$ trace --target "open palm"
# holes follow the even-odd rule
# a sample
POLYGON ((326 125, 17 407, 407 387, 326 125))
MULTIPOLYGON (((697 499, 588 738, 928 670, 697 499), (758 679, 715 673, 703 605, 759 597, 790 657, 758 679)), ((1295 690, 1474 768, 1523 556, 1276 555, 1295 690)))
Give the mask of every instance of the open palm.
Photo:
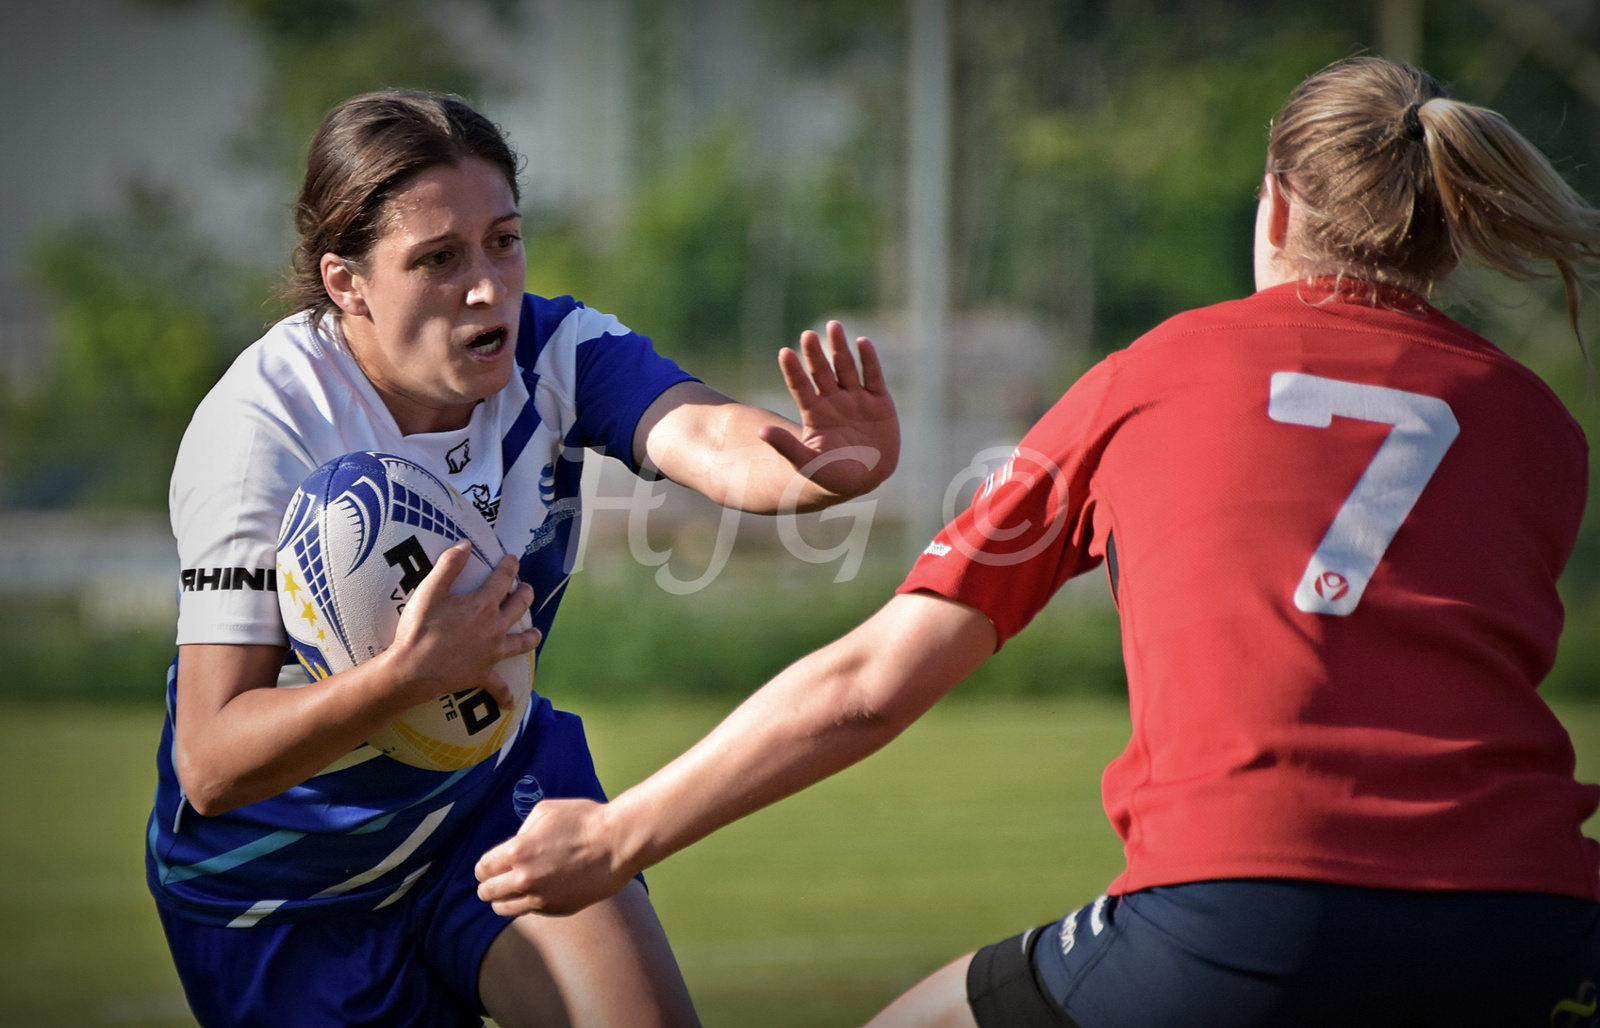
POLYGON ((818 486, 839 497, 848 498, 870 491, 887 478, 897 465, 900 447, 899 422, 874 347, 865 337, 856 340, 860 356, 859 369, 840 322, 827 323, 827 350, 817 333, 809 330, 801 334, 799 352, 786 348, 779 353, 780 368, 800 414, 800 433, 772 425, 762 429, 761 437, 818 486))

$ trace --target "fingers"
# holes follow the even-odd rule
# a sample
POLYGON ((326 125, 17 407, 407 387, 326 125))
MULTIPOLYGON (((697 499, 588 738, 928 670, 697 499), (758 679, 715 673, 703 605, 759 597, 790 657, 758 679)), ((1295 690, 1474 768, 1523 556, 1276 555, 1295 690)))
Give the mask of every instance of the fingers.
MULTIPOLYGON (((802 332, 800 343, 807 370, 818 394, 824 397, 839 390, 839 385, 820 338, 814 331, 802 332)), ((835 323, 830 322, 829 326, 830 336, 835 323)))
POLYGON ((887 394, 888 389, 883 370, 874 346, 868 338, 860 336, 857 340, 857 347, 860 355, 863 386, 870 392, 879 395, 887 394))
POLYGON ((524 582, 520 582, 500 601, 499 608, 504 624, 507 629, 516 624, 530 609, 535 596, 532 586, 524 582))
POLYGON ((855 344, 860 353, 859 367, 843 328, 839 321, 829 321, 826 326, 827 340, 826 345, 816 332, 808 330, 800 334, 799 353, 787 348, 780 351, 779 362, 788 388, 802 408, 815 397, 864 388, 875 394, 887 394, 887 386, 876 350, 866 337, 858 337, 855 344))
MULTIPOLYGON (((807 373, 801 357, 792 349, 785 347, 779 351, 779 365, 789 392, 801 410, 813 405, 818 395, 810 377, 807 373)), ((804 348, 806 334, 802 333, 801 344, 804 348)), ((814 339, 815 333, 809 333, 814 339)))
POLYGON ((848 390, 859 389, 862 384, 842 326, 838 321, 830 321, 827 325, 828 340, 833 374, 841 388, 848 390))
MULTIPOLYGON (((499 561, 477 591, 495 599, 497 603, 509 595, 518 591, 518 576, 520 564, 516 557, 506 554, 499 561)), ((470 544, 457 544, 466 545, 470 550, 470 544)))
POLYGON ((497 671, 492 670, 481 681, 480 688, 491 696, 503 711, 508 711, 516 708, 516 696, 497 671))
POLYGON ((602 805, 585 798, 551 798, 541 801, 528 816, 516 835, 485 852, 474 866, 479 898, 492 904, 499 914, 513 915, 533 910, 555 914, 571 913, 617 892, 631 877, 625 869, 613 868, 613 851, 595 836, 604 817, 602 805))
POLYGON ((526 655, 537 649, 542 640, 542 632, 535 627, 524 631, 509 632, 505 635, 501 659, 508 659, 512 657, 526 655))
POLYGON ((503 916, 516 916, 539 909, 534 900, 526 891, 530 884, 528 876, 517 872, 515 853, 520 848, 518 837, 513 837, 486 852, 475 865, 474 873, 479 882, 477 893, 481 900, 491 904, 497 913, 503 916))
POLYGON ((427 606, 439 595, 448 594, 452 586, 469 561, 472 547, 470 542, 465 540, 446 549, 436 560, 433 567, 418 585, 410 605, 427 606))

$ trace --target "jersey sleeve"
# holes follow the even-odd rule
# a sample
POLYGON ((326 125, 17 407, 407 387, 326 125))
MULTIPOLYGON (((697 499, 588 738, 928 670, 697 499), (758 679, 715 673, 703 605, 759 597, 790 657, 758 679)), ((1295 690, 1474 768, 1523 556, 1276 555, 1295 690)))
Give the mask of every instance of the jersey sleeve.
POLYGON ((574 417, 566 438, 567 444, 593 448, 619 460, 636 472, 640 470, 633 457, 633 440, 636 427, 648 406, 670 386, 695 379, 670 359, 655 352, 651 340, 626 328, 615 317, 580 306, 572 315, 577 338, 572 380, 574 417))
POLYGON ((197 410, 180 446, 169 493, 170 513, 180 559, 178 643, 287 645, 276 594, 276 546, 283 512, 294 491, 313 468, 303 446, 262 412, 214 391, 197 410))
POLYGON ((1068 579, 1098 566, 1105 552, 1104 539, 1096 539, 1093 481, 1100 457, 1115 428, 1115 419, 1107 418, 1108 395, 1117 371, 1114 357, 1088 371, 1026 435, 1001 468, 987 477, 966 509, 947 525, 924 551, 897 592, 930 591, 983 611, 996 629, 1000 646, 1024 627, 1068 579))

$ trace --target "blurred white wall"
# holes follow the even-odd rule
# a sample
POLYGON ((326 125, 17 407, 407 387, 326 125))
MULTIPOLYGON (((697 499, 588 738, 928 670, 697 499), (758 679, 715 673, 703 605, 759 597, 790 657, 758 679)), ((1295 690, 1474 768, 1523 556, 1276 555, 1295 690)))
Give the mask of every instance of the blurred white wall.
MULTIPOLYGON (((235 140, 259 107, 264 70, 262 54, 247 28, 221 5, 166 6, 130 0, 55 0, 0 3, 0 92, 7 112, 0 149, 0 311, 23 295, 26 246, 42 231, 115 206, 126 183, 137 179, 174 185, 193 205, 197 224, 240 261, 280 265, 292 238, 286 206, 294 184, 235 157, 235 140)), ((457 1, 437 8, 439 26, 479 59, 487 84, 481 106, 508 131, 526 161, 524 184, 529 200, 581 209, 602 229, 623 214, 636 178, 641 94, 656 108, 663 159, 681 156, 702 134, 733 118, 750 128, 755 160, 784 163, 845 142, 855 121, 849 84, 806 75, 783 59, 783 42, 752 5, 733 0, 683 0, 668 6, 657 24, 645 24, 630 0, 523 0, 510 24, 496 24, 480 6, 457 1)))
POLYGON ((229 147, 256 107, 262 72, 262 59, 242 25, 210 6, 171 9, 124 0, 54 0, 0 4, 0 95, 5 98, 4 146, 0 146, 0 304, 14 303, 23 289, 25 247, 40 231, 114 207, 126 182, 138 178, 175 185, 194 206, 196 223, 218 241, 225 252, 247 260, 268 259, 282 249, 287 224, 285 187, 232 157, 229 147))

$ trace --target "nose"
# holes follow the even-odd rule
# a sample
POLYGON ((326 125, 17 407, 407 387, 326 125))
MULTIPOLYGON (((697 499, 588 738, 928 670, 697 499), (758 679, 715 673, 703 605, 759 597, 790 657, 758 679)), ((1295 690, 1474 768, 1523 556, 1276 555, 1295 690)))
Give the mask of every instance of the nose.
POLYGON ((473 307, 493 307, 502 301, 507 293, 507 288, 498 275, 494 262, 481 253, 475 255, 470 272, 466 297, 467 305, 473 307))

